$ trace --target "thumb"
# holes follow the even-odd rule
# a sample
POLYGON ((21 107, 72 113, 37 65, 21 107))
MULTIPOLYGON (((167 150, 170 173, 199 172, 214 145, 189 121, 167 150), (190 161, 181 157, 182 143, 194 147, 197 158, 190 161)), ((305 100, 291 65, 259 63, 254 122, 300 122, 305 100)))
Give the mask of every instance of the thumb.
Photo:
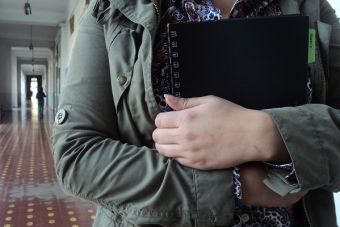
POLYGON ((179 111, 177 110, 182 110, 194 107, 199 105, 203 103, 203 102, 202 98, 186 98, 176 97, 172 95, 166 94, 164 94, 165 100, 168 105, 174 110, 179 111))

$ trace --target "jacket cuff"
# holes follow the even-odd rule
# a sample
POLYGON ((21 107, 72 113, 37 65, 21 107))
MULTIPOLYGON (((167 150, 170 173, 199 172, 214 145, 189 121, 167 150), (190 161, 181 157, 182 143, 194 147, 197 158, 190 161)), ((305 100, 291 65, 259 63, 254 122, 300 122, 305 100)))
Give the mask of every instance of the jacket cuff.
POLYGON ((267 176, 263 181, 264 184, 272 190, 278 194, 282 196, 286 196, 287 194, 294 193, 301 191, 301 188, 297 182, 295 183, 287 179, 287 173, 285 170, 279 169, 270 169, 267 176))
POLYGON ((312 111, 307 111, 308 108, 306 104, 305 106, 295 107, 288 107, 264 110, 267 113, 271 116, 277 127, 291 158, 295 171, 297 182, 297 184, 288 181, 285 177, 288 172, 277 169, 273 169, 269 172, 268 176, 264 181, 265 184, 274 191, 282 195, 296 192, 309 190, 321 187, 329 182, 328 165, 323 153, 322 142, 320 135, 318 126, 312 111))
POLYGON ((297 181, 294 167, 292 162, 285 164, 277 164, 266 162, 262 162, 264 163, 266 168, 267 168, 268 176, 263 181, 264 184, 272 190, 282 196, 288 195, 286 194, 297 192, 301 190, 300 186, 299 186, 297 181))

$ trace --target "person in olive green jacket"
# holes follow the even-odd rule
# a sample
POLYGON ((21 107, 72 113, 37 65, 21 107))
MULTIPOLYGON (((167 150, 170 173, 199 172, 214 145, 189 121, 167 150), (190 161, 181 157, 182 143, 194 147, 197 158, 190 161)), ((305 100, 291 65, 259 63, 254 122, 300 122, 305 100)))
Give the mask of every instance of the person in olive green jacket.
MULTIPOLYGON (((264 208, 248 211, 249 207, 266 207, 277 215, 290 219, 285 223, 266 223, 261 226, 337 226, 332 192, 340 190, 340 112, 335 108, 340 108, 340 26, 334 11, 326 0, 298 0, 256 1, 265 6, 270 5, 281 14, 294 14, 301 13, 309 16, 310 26, 318 30, 316 61, 309 65, 312 88, 312 104, 295 107, 268 109, 261 111, 250 110, 214 96, 182 99, 167 95, 165 101, 174 111, 162 113, 160 105, 156 98, 152 75, 153 55, 159 34, 158 30, 164 15, 163 8, 167 1, 143 0, 130 1, 118 0, 93 0, 81 24, 73 52, 68 75, 65 79, 58 111, 53 129, 53 152, 58 179, 65 190, 73 195, 97 203, 97 214, 94 225, 98 227, 121 226, 172 226, 176 227, 203 226, 248 226, 255 223, 261 223, 256 216, 258 212, 271 220, 276 221, 264 208), (241 205, 235 197, 235 167, 239 167, 242 191, 241 205), (272 164, 277 162, 292 164, 287 168, 272 164)), ((228 17, 236 5, 233 1, 187 1, 211 9, 213 13, 220 12, 220 17, 228 17), (202 3, 209 2, 209 6, 202 3)))

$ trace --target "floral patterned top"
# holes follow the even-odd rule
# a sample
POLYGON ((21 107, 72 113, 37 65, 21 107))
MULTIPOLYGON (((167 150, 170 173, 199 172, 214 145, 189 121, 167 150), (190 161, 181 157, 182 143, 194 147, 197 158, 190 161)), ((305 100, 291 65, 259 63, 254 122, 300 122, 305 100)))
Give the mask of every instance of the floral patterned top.
MULTIPOLYGON (((221 11, 212 5, 212 0, 169 0, 162 2, 162 14, 159 29, 154 48, 154 53, 152 65, 152 80, 155 97, 161 111, 169 111, 172 109, 166 104, 163 94, 171 94, 172 89, 170 74, 168 48, 167 29, 167 24, 172 23, 192 21, 196 22, 221 19, 221 11)), ((243 223, 240 226, 279 227, 284 227, 293 226, 292 221, 292 215, 290 211, 284 208, 277 208, 251 207, 243 205, 241 201, 242 197, 240 175, 238 168, 234 168, 233 174, 234 178, 234 192, 236 205, 235 216, 235 224, 243 223)), ((269 16, 282 15, 278 0, 237 0, 233 6, 229 16, 231 18, 260 16, 269 16)), ((294 173, 292 164, 288 164, 282 167, 294 173)))

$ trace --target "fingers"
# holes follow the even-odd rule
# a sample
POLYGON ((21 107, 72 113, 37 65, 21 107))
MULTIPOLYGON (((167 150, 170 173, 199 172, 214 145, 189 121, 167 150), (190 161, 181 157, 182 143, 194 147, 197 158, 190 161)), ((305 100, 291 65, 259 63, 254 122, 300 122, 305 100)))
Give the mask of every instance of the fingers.
POLYGON ((188 159, 184 157, 177 157, 173 159, 178 162, 182 165, 193 168, 199 169, 198 166, 194 165, 196 164, 192 162, 188 159))
POLYGON ((209 97, 209 96, 200 97, 190 98, 182 98, 169 95, 164 95, 164 96, 167 103, 171 108, 178 111, 178 110, 182 110, 194 107, 202 104, 206 102, 209 97))
MULTIPOLYGON (((192 157, 192 153, 188 152, 185 151, 180 145, 176 144, 160 144, 156 143, 156 148, 160 154, 161 154, 178 162, 182 165, 193 168, 204 170, 208 169, 206 164, 206 160, 202 159, 198 157, 196 158, 192 157)), ((199 156, 199 154, 196 155, 199 156)))
POLYGON ((166 94, 164 95, 166 103, 174 110, 176 111, 184 109, 183 107, 184 105, 187 101, 187 99, 185 98, 181 98, 166 94))
POLYGON ((153 141, 159 144, 175 144, 178 142, 179 138, 178 130, 174 129, 175 128, 165 129, 157 129, 159 128, 155 129, 152 135, 153 141))
POLYGON ((167 157, 172 158, 176 158, 174 159, 180 158, 184 158, 183 154, 183 150, 180 145, 176 144, 162 144, 156 143, 155 145, 158 152, 167 157))
POLYGON ((188 126, 194 120, 196 115, 198 114, 193 111, 188 111, 185 110, 181 111, 176 111, 161 113, 158 114, 155 119, 155 123, 156 127, 160 129, 171 128, 184 128, 188 126))
POLYGON ((155 120, 155 124, 157 128, 175 128, 179 127, 180 120, 180 116, 179 115, 177 112, 168 112, 164 113, 160 113, 156 116, 155 120))
POLYGON ((208 96, 193 98, 181 98, 170 95, 164 95, 165 98, 167 103, 174 111, 163 113, 158 114, 155 120, 156 127, 159 128, 174 128, 179 127, 181 123, 183 118, 186 119, 185 115, 189 112, 185 111, 181 111, 179 110, 184 110, 198 106, 202 104, 210 102, 209 100, 211 100, 213 96, 208 96))

